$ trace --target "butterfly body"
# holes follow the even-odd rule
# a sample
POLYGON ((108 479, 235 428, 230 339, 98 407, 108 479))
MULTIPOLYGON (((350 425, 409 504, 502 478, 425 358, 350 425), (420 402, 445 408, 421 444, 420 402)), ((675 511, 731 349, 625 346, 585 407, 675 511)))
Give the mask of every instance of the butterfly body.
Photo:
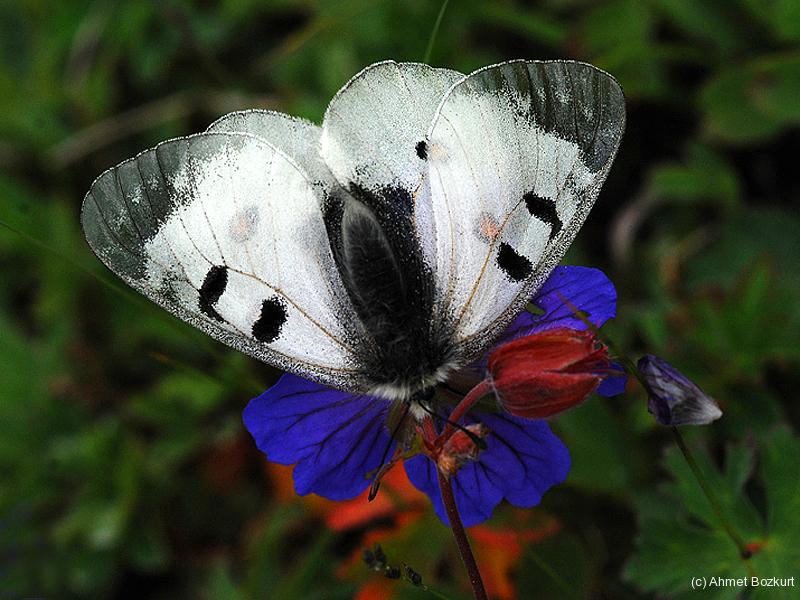
POLYGON ((389 62, 374 64, 353 78, 332 100, 321 126, 270 111, 244 111, 223 117, 202 134, 168 141, 100 175, 83 202, 82 223, 92 249, 120 277, 163 307, 222 342, 273 365, 331 387, 405 402, 428 397, 429 389, 484 352, 560 260, 594 202, 618 146, 624 124, 623 98, 617 83, 604 72, 583 63, 515 61, 485 68, 467 76, 418 64, 389 62))
POLYGON ((376 194, 352 185, 350 195, 334 210, 326 212, 325 216, 335 261, 345 287, 354 306, 366 341, 359 349, 359 362, 370 375, 370 393, 394 399, 408 399, 420 390, 433 385, 444 379, 452 363, 453 341, 434 311, 434 275, 423 259, 413 228, 411 206, 411 192, 402 188, 384 188, 376 194))

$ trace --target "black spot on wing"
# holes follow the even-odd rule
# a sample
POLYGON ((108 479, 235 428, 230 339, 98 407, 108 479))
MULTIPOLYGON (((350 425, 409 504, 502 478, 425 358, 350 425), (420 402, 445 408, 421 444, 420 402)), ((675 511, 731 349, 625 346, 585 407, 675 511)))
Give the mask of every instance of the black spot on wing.
POLYGON ((427 142, 423 140, 417 143, 416 148, 416 153, 419 158, 423 160, 427 159, 428 151, 427 146, 427 142))
POLYGON ((497 264, 512 281, 521 281, 527 278, 533 272, 533 266, 530 260, 516 252, 507 242, 500 242, 497 258, 497 264))
POLYGON ((275 341, 279 336, 283 326, 287 319, 287 313, 285 305, 278 296, 263 301, 259 318, 253 325, 252 332, 254 338, 263 343, 270 343, 275 341))
POLYGON ((208 272, 203 282, 199 291, 199 299, 198 304, 201 311, 208 316, 218 321, 223 321, 223 319, 215 309, 214 306, 225 291, 228 281, 228 272, 226 266, 213 266, 208 272))
POLYGON ((532 191, 522 195, 529 212, 532 216, 549 225, 551 229, 548 239, 552 240, 561 231, 563 224, 557 213, 555 202, 553 200, 544 198, 537 195, 532 191))

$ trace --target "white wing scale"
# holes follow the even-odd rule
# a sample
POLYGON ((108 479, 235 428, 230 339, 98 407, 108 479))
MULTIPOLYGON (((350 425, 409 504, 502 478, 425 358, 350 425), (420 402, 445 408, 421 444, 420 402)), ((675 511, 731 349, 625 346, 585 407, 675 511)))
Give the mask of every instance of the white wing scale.
POLYGON ((371 65, 355 76, 333 97, 324 116, 320 144, 321 156, 342 186, 346 188, 354 184, 373 191, 389 185, 400 186, 412 192, 419 187, 425 166, 417 155, 416 144, 422 141, 444 92, 464 75, 451 70, 434 68, 423 64, 386 61, 371 65))
POLYGON ((377 198, 386 197, 388 189, 404 189, 415 205, 412 235, 416 235, 416 244, 425 247, 435 239, 427 166, 420 155, 425 153, 424 138, 442 96, 451 85, 463 78, 463 74, 448 69, 434 68, 424 64, 386 61, 371 65, 352 78, 332 99, 324 116, 320 141, 321 156, 343 188, 353 192, 363 190, 377 198))
POLYGON ((247 133, 261 138, 282 151, 301 168, 315 187, 328 189, 336 182, 320 154, 320 139, 323 129, 310 121, 269 110, 252 109, 230 113, 218 119, 207 128, 207 132, 247 133))

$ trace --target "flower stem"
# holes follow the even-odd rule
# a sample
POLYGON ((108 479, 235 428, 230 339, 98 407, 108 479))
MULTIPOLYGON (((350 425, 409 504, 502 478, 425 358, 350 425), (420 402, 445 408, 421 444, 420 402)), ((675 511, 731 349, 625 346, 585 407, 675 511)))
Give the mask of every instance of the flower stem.
POLYGON ((736 546, 750 576, 755 575, 752 565, 751 558, 752 554, 741 537, 733 528, 727 518, 717 498, 708 482, 703 474, 692 453, 685 441, 682 435, 676 427, 672 425, 671 430, 675 438, 676 442, 692 472, 703 491, 723 528, 736 546))
MULTIPOLYGON (((677 444, 690 468, 722 526, 739 551, 739 555, 744 562, 748 573, 751 577, 755 575, 751 560, 752 554, 741 537, 732 527, 711 487, 707 481, 682 435, 676 426, 670 427, 677 444)), ((598 328, 584 316, 584 314, 562 295, 558 294, 560 299, 606 344, 623 364, 625 371, 636 378, 649 396, 653 395, 651 388, 634 363, 625 353, 620 351, 611 340, 601 334, 598 328)))
MULTIPOLYGON (((483 380, 470 390, 453 410, 450 415, 450 420, 457 423, 470 409, 479 399, 492 390, 491 384, 487 380, 483 380)), ((442 439, 447 439, 453 432, 453 426, 448 423, 445 427, 442 435, 442 439)))
POLYGON ((468 574, 473 591, 474 596, 476 600, 489 600, 465 530, 456 505, 450 478, 437 469, 438 476, 443 502, 458 549, 468 574))

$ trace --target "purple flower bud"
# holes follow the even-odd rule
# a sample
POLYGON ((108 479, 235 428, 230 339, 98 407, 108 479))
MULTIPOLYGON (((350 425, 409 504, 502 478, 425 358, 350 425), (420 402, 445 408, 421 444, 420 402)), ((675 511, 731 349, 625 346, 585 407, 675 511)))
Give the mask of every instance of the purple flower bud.
POLYGON ((638 362, 637 367, 649 387, 648 409, 660 424, 668 426, 683 425, 706 425, 723 415, 714 399, 707 395, 694 383, 664 360, 653 355, 644 355, 638 362))

